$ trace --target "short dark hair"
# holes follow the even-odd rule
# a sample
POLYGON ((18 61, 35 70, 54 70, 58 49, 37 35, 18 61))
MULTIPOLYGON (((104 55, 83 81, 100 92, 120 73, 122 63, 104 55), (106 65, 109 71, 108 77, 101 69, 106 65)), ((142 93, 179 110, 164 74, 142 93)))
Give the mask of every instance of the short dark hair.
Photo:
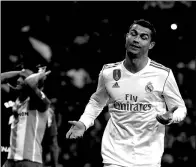
POLYGON ((129 31, 131 29, 134 24, 138 24, 139 25, 147 28, 151 30, 151 41, 156 41, 156 32, 155 28, 152 23, 149 22, 149 21, 142 19, 138 19, 140 20, 134 20, 133 24, 129 27, 129 31))

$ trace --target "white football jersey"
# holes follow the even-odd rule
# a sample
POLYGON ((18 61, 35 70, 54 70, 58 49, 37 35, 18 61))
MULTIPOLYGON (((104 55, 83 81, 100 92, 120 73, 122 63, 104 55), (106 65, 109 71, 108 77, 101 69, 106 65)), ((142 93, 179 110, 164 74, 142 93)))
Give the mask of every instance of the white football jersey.
POLYGON ((117 63, 105 64, 99 75, 98 86, 96 92, 91 97, 89 102, 86 107, 84 112, 79 121, 83 122, 87 129, 94 124, 94 121, 103 109, 106 104, 109 108, 110 118, 105 129, 102 141, 102 151, 103 163, 113 164, 130 167, 143 166, 160 166, 162 156, 164 149, 164 144, 165 126, 159 123, 156 119, 156 114, 162 114, 166 112, 166 105, 169 110, 175 106, 179 108, 174 112, 173 121, 178 122, 184 119, 186 115, 186 107, 180 93, 171 69, 168 68, 148 58, 148 63, 143 69, 136 73, 129 72, 124 66, 122 61, 117 63))

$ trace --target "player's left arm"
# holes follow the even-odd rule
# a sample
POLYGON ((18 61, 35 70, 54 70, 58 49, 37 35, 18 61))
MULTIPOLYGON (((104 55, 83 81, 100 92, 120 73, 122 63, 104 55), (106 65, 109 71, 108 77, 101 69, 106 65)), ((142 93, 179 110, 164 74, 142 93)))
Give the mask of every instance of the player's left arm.
POLYGON ((32 74, 28 77, 25 80, 25 84, 29 87, 27 88, 31 88, 27 91, 29 91, 29 94, 34 102, 34 103, 36 106, 38 110, 38 111, 43 112, 45 112, 49 106, 50 105, 50 101, 47 97, 38 87, 38 82, 39 82, 44 79, 45 79, 46 75, 48 75, 48 73, 42 72, 40 73, 36 73, 32 74))
POLYGON ((58 164, 59 153, 58 138, 58 133, 56 121, 55 115, 54 111, 50 108, 48 109, 51 110, 52 114, 52 121, 50 126, 49 124, 48 130, 49 136, 48 141, 49 139, 49 148, 51 156, 51 166, 53 167, 57 167, 59 163, 58 164))
POLYGON ((168 76, 165 82, 164 88, 163 90, 163 94, 166 104, 168 108, 168 110, 165 114, 161 115, 157 115, 157 119, 160 123, 168 125, 169 124, 174 123, 178 123, 182 121, 186 117, 187 111, 184 100, 183 100, 181 95, 177 84, 172 71, 171 69, 168 74, 168 76))
POLYGON ((42 153, 43 158, 44 166, 56 167, 59 166, 58 157, 59 159, 59 153, 58 136, 58 131, 56 121, 55 114, 52 108, 50 106, 47 111, 48 116, 48 120, 46 128, 42 142, 43 154, 42 153), (48 162, 46 159, 46 155, 48 154, 48 152, 51 158, 48 162))

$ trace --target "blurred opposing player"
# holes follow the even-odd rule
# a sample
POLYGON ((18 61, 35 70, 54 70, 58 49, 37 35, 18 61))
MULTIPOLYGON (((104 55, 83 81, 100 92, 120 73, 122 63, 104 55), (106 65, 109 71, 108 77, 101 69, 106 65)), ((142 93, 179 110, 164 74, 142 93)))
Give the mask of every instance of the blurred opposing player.
MULTIPOLYGON (((12 106, 13 114, 10 118, 9 123, 11 125, 10 142, 10 149, 8 155, 7 161, 4 163, 4 167, 20 167, 24 166, 31 167, 37 167, 42 166, 42 141, 45 131, 47 127, 51 127, 53 130, 48 140, 55 138, 57 134, 55 130, 52 126, 53 115, 49 107, 50 105, 50 101, 42 91, 43 87, 43 83, 50 71, 40 70, 38 73, 33 73, 31 70, 25 69, 21 71, 13 71, 1 73, 1 84, 3 90, 10 94, 10 96, 15 95, 17 97, 16 101, 11 104, 12 106), (17 80, 16 86, 14 86, 12 80, 17 80)), ((52 149, 54 150, 55 145, 52 149)), ((56 164, 56 162, 53 163, 56 164)))
POLYGON ((126 36, 126 53, 125 60, 117 63, 108 64, 104 65, 99 75, 98 86, 96 92, 92 95, 88 104, 87 105, 83 114, 78 121, 69 121, 72 126, 65 136, 70 139, 82 137, 85 131, 94 124, 94 121, 100 113, 105 105, 108 105, 110 116, 110 118, 105 129, 102 140, 102 155, 104 167, 160 167, 161 159, 164 149, 164 144, 165 126, 174 123, 178 123, 184 119, 187 111, 183 100, 181 96, 173 74, 172 70, 152 60, 148 56, 148 51, 154 47, 155 43, 155 30, 150 22, 143 20, 136 20, 130 27, 129 31, 126 36), (168 111, 166 111, 166 106, 167 105, 168 111))

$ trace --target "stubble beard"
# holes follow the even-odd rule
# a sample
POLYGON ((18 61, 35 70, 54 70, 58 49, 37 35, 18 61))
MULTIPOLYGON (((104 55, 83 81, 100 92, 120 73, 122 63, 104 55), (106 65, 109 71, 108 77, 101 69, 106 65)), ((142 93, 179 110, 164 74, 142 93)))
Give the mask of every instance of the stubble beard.
POLYGON ((140 56, 139 52, 137 53, 133 53, 131 50, 130 52, 127 48, 126 53, 126 55, 131 59, 139 58, 140 56))

